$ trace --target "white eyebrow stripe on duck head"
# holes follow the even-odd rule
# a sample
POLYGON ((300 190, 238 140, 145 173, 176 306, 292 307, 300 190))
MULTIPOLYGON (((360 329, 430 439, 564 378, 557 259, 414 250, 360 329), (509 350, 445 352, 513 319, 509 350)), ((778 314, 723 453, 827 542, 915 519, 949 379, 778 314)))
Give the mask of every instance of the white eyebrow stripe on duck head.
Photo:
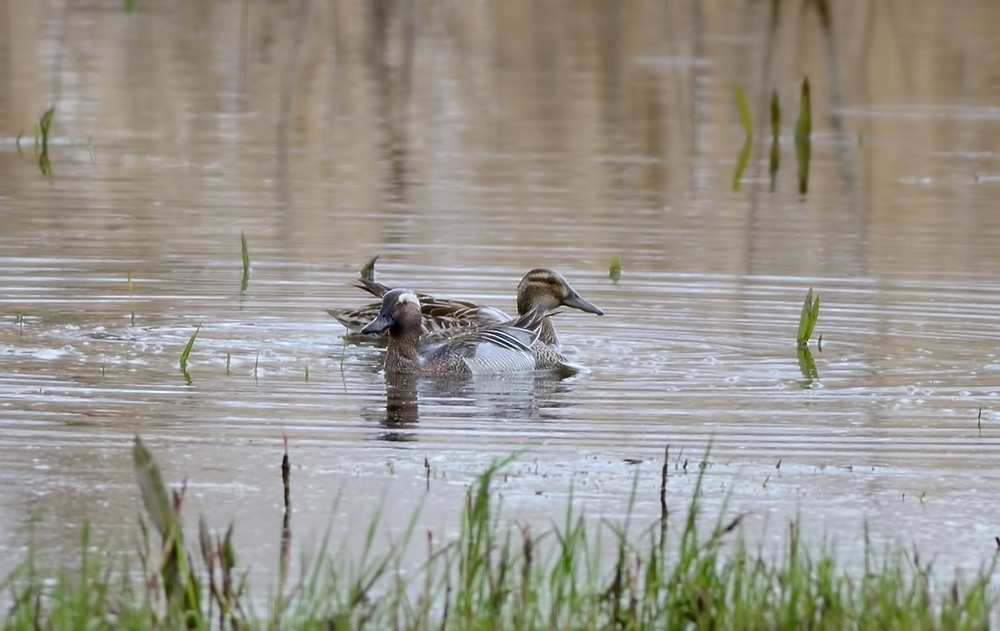
POLYGON ((402 304, 407 303, 411 303, 419 305, 419 300, 416 294, 409 291, 407 291, 400 294, 397 300, 397 303, 402 304))

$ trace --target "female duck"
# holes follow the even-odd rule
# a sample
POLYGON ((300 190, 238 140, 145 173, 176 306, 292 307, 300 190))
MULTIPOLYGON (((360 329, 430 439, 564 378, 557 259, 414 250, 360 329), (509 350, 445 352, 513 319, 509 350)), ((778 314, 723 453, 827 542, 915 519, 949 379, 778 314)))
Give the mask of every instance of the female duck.
POLYGON ((509 373, 535 370, 536 362, 532 347, 538 340, 543 317, 541 310, 533 310, 509 323, 458 334, 437 345, 422 348, 421 339, 422 308, 419 298, 414 292, 404 289, 393 289, 386 292, 377 316, 360 331, 365 334, 388 332, 389 340, 385 362, 386 374, 460 375, 509 373))

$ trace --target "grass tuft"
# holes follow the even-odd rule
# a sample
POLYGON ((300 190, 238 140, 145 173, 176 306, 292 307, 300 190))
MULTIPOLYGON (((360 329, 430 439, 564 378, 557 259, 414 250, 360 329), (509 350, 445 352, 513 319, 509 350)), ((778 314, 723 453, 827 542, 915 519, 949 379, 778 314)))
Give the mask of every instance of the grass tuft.
POLYGON ((610 264, 609 271, 609 277, 615 284, 620 280, 622 271, 620 259, 618 255, 615 255, 612 259, 610 264))
POLYGON ((807 293, 802 307, 797 334, 797 345, 801 348, 806 347, 814 329, 819 314, 820 304, 820 299, 818 293, 816 295, 811 287, 807 293))
POLYGON ((510 525, 500 520, 498 483, 511 459, 491 464, 468 489, 455 540, 439 541, 431 531, 426 534, 426 558, 419 567, 403 570, 400 560, 413 538, 415 516, 404 529, 401 539, 377 553, 376 534, 384 524, 377 514, 368 525, 363 543, 355 550, 331 550, 328 536, 296 580, 288 576, 291 535, 291 466, 286 439, 281 465, 285 515, 280 527, 281 549, 274 592, 262 613, 255 610, 245 575, 240 575, 232 524, 221 537, 210 532, 205 518, 198 520, 197 543, 190 546, 182 535, 184 487, 170 491, 152 454, 137 436, 132 454, 146 516, 140 521, 142 581, 125 565, 113 566, 113 556, 91 546, 89 527, 82 529, 80 558, 52 582, 37 569, 33 547, 24 562, 0 583, 10 605, 0 623, 4 629, 92 628, 101 629, 398 629, 406 631, 485 629, 541 630, 546 629, 815 629, 987 629, 998 612, 996 591, 989 581, 999 559, 996 553, 977 572, 956 574, 939 583, 921 555, 895 550, 876 555, 865 531, 863 568, 843 569, 829 551, 812 552, 804 543, 798 522, 789 522, 782 546, 771 552, 747 546, 740 532, 743 514, 731 515, 724 506, 713 519, 701 514, 709 461, 699 462, 687 504, 666 512, 667 465, 661 474, 662 515, 644 530, 636 530, 628 515, 641 487, 637 476, 622 526, 589 520, 570 503, 562 523, 539 532, 526 524, 510 525))

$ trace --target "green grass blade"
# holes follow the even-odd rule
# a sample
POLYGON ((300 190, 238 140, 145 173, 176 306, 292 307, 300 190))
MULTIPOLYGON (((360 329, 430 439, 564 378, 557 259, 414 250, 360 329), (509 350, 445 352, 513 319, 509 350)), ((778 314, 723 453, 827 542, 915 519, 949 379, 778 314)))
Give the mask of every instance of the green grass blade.
POLYGON ((741 84, 736 84, 735 89, 736 104, 740 118, 745 133, 748 137, 753 135, 753 125, 749 107, 745 91, 741 84))
POLYGON ((609 277, 615 284, 620 280, 622 271, 620 259, 618 255, 615 255, 612 259, 609 269, 609 277))
POLYGON ((812 288, 810 288, 803 303, 797 335, 797 344, 800 348, 806 346, 811 336, 818 318, 820 305, 819 295, 814 293, 812 288))
POLYGON ((811 149, 811 114, 810 91, 808 77, 803 82, 801 91, 799 117, 796 124, 795 135, 795 142, 798 167, 799 193, 803 195, 808 192, 808 178, 811 149))
POLYGON ((777 90, 772 90, 771 107, 770 105, 771 114, 772 136, 776 139, 779 137, 780 133, 781 113, 777 90))
POLYGON ((733 178, 733 190, 739 190, 741 179, 748 163, 751 154, 752 146, 752 136, 748 135, 745 139, 739 156, 737 162, 733 178))
POLYGON ((39 150, 38 161, 40 168, 44 176, 51 177, 52 173, 50 160, 48 152, 49 132, 54 114, 54 105, 43 114, 37 127, 36 136, 36 146, 39 150))
POLYGON ((180 368, 182 373, 187 373, 187 365, 189 356, 200 329, 201 325, 199 324, 187 343, 180 358, 180 368))
POLYGON ((150 452, 139 437, 135 435, 133 454, 134 464, 144 504, 151 519, 158 532, 163 536, 177 527, 177 517, 169 494, 165 485, 158 465, 150 452))
POLYGON ((777 176, 780 164, 780 148, 779 139, 776 135, 772 140, 770 152, 769 168, 770 184, 770 191, 775 192, 777 176))
POLYGON ((250 274, 250 260, 247 241, 245 234, 245 232, 241 232, 241 249, 243 269, 241 284, 241 292, 245 292, 247 288, 250 274))
POLYGON ((804 345, 800 345, 797 349, 797 355, 799 367, 803 377, 801 384, 804 388, 808 388, 812 383, 819 380, 818 371, 811 353, 808 347, 804 345))

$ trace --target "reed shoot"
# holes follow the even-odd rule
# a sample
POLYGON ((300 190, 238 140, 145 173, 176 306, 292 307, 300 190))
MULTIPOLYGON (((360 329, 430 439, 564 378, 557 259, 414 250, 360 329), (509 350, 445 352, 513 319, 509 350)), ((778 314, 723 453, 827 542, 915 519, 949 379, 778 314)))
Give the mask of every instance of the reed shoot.
POLYGON ((188 359, 200 329, 201 325, 199 324, 189 339, 180 357, 180 369, 183 374, 187 375, 187 371, 188 359))
POLYGON ((807 293, 801 311, 797 336, 797 345, 801 348, 806 347, 811 336, 818 318, 820 306, 820 299, 818 294, 814 294, 813 290, 811 287, 807 293))

